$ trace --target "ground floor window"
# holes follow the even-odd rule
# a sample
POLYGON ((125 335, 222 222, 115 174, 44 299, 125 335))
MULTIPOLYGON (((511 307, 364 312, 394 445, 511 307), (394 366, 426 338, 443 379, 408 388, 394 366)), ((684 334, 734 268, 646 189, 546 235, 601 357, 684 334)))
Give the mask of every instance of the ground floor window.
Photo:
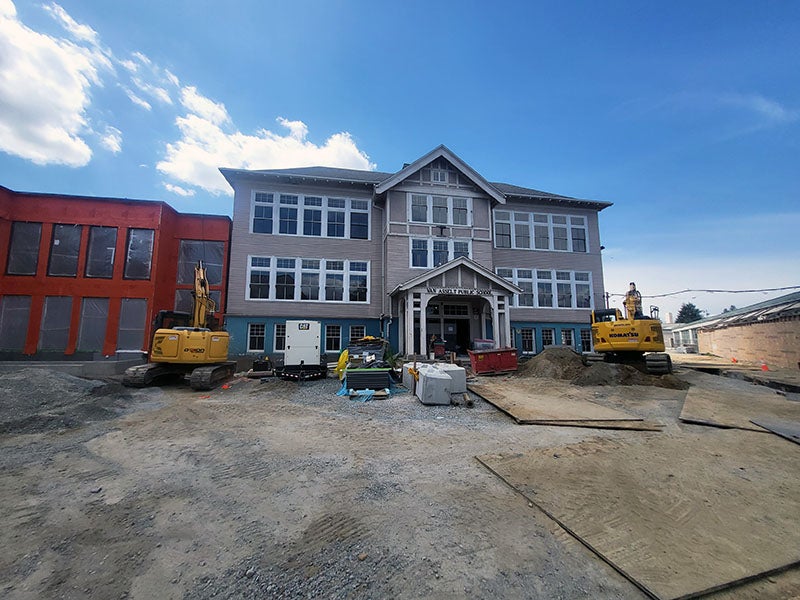
POLYGON ((542 328, 542 343, 544 347, 554 345, 555 333, 554 329, 548 328, 542 328))
POLYGON ((0 298, 0 350, 22 351, 26 340, 31 302, 31 296, 23 296, 7 295, 0 298))
POLYGON ((72 305, 72 298, 65 296, 50 296, 45 298, 44 307, 40 331, 39 350, 54 351, 64 352, 67 348, 69 336, 72 305))
POLYGON ((279 323, 275 324, 274 331, 274 351, 284 351, 286 346, 286 327, 285 323, 279 323))
POLYGON ((562 329, 561 334, 561 345, 573 347, 574 343, 573 334, 573 330, 569 329, 562 329))
POLYGON ((333 352, 341 350, 341 326, 337 325, 326 325, 325 332, 325 346, 326 352, 329 351, 333 352))
POLYGON ((533 328, 523 328, 520 330, 521 338, 522 352, 525 354, 531 354, 535 352, 534 332, 533 328))
POLYGON ((265 324, 250 323, 248 326, 248 351, 265 351, 265 324))
POLYGON ((582 352, 590 352, 592 349, 592 337, 590 329, 580 329, 581 349, 582 352))
POLYGON ((89 351, 98 352, 102 351, 105 340, 105 336, 109 306, 109 298, 83 298, 81 308, 81 317, 78 340, 78 349, 82 351, 89 351))
POLYGON ((349 338, 351 342, 361 339, 365 336, 365 325, 351 325, 350 328, 350 334, 349 338))
POLYGON ((147 316, 147 299, 141 299, 123 298, 121 303, 118 332, 117 348, 121 350, 141 350, 144 346, 144 339, 147 316))

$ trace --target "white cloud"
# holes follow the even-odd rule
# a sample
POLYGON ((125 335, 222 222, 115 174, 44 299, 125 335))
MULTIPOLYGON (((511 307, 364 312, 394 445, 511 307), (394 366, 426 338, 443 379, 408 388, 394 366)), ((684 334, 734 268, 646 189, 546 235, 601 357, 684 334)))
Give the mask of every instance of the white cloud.
POLYGON ((161 87, 148 83, 137 77, 133 77, 132 81, 139 90, 147 94, 153 98, 165 104, 171 105, 173 102, 167 90, 161 87))
POLYGON ((112 126, 106 126, 103 134, 101 137, 100 142, 101 146, 115 154, 119 153, 122 148, 122 132, 118 129, 112 126))
POLYGON ((370 169, 376 168, 347 132, 335 133, 319 144, 309 141, 309 129, 303 121, 280 118, 276 121, 285 131, 273 132, 265 128, 249 134, 237 130, 224 105, 203 95, 193 86, 181 86, 179 77, 136 50, 123 59, 116 58, 112 51, 102 47, 99 32, 73 19, 59 4, 51 3, 43 7, 66 31, 62 37, 38 33, 20 22, 13 1, 0 0, 0 150, 40 164, 64 164, 75 167, 87 165, 93 156, 88 141, 113 153, 122 152, 122 132, 110 124, 106 125, 108 110, 92 105, 93 91, 109 81, 137 107, 150 112, 156 103, 170 107, 178 97, 181 113, 174 119, 179 133, 177 139, 166 145, 163 160, 156 165, 159 171, 174 180, 169 191, 188 196, 195 193, 192 186, 218 194, 230 194, 231 190, 218 170, 220 166, 247 168, 270 168, 317 165, 370 169), (94 131, 93 122, 101 125, 94 131))
POLYGON ((765 122, 770 124, 789 123, 800 119, 800 110, 793 110, 788 108, 773 100, 768 99, 758 94, 723 94, 718 99, 719 103, 741 109, 752 114, 765 122))
POLYGON ((179 78, 170 71, 168 69, 164 69, 164 74, 168 82, 174 86, 179 87, 180 86, 180 82, 179 78))
MULTIPOLYGON (((111 68, 108 59, 98 49, 82 47, 70 41, 40 34, 23 25, 17 18, 15 6, 6 0, 0 7, 0 104, 0 149, 38 164, 55 163, 81 167, 89 162, 93 153, 81 136, 89 133, 85 113, 90 103, 89 93, 92 86, 100 84, 100 69, 111 68)), ((78 38, 96 43, 96 35, 90 28, 77 24, 56 4, 47 8, 78 38)))
POLYGON ((164 188, 170 192, 180 196, 186 197, 190 197, 195 195, 195 190, 189 189, 176 185, 170 183, 164 182, 163 184, 164 188))
POLYGON ((87 25, 78 23, 59 5, 54 3, 42 7, 48 12, 75 38, 81 41, 88 42, 93 45, 98 44, 98 35, 96 31, 87 25))
POLYGON ((289 130, 287 136, 263 129, 250 136, 235 129, 223 104, 215 102, 203 96, 193 87, 185 87, 180 100, 189 113, 176 119, 176 124, 182 136, 177 141, 167 144, 165 158, 156 165, 158 170, 175 180, 199 187, 214 194, 232 194, 231 189, 219 172, 219 167, 263 169, 321 165, 357 169, 375 169, 367 155, 358 148, 349 133, 343 132, 332 135, 320 146, 307 140, 308 128, 303 122, 278 118, 277 123, 289 130))
POLYGON ((191 113, 202 119, 207 121, 214 125, 221 125, 226 123, 230 120, 226 110, 224 104, 215 102, 203 96, 197 92, 196 88, 192 86, 184 87, 181 94, 181 101, 184 107, 191 113))

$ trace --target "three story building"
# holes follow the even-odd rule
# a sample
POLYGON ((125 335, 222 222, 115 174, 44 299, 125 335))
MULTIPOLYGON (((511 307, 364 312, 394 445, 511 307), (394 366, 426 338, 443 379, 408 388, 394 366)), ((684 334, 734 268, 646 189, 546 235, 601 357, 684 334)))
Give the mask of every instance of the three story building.
POLYGON ((232 354, 279 354, 284 350, 287 319, 313 319, 323 322, 326 352, 334 354, 362 335, 387 336, 394 349, 406 355, 427 353, 432 338, 443 339, 448 349, 463 353, 478 339, 491 339, 496 347, 513 346, 530 355, 553 343, 590 350, 589 312, 603 301, 603 282, 597 214, 611 203, 571 198, 504 183, 491 183, 443 145, 393 173, 320 167, 262 170, 220 169, 235 191, 226 324, 232 335, 232 354))

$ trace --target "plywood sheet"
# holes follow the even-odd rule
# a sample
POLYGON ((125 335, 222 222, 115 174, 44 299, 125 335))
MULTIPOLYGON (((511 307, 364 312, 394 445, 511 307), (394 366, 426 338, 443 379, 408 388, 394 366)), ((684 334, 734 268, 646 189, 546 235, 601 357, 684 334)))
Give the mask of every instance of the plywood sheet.
POLYGON ((731 379, 700 373, 689 373, 681 376, 691 384, 686 396, 680 419, 686 422, 728 428, 735 428, 762 432, 766 430, 751 422, 752 418, 761 417, 776 418, 800 421, 800 403, 790 401, 774 390, 761 386, 731 379))
POLYGON ((517 380, 512 379, 488 384, 469 384, 468 389, 511 416, 520 424, 552 423, 560 421, 643 421, 639 417, 586 400, 551 396, 544 394, 532 394, 517 380))
POLYGON ((543 449, 523 454, 478 456, 478 460, 648 594, 656 598, 689 598, 800 563, 800 449, 779 437, 732 430, 713 430, 702 434, 607 440, 589 440, 575 445, 543 449))
POLYGON ((599 429, 626 430, 651 431, 662 431, 664 427, 661 423, 642 421, 572 421, 560 420, 558 421, 538 421, 534 423, 528 423, 533 425, 548 426, 577 427, 599 429))
POLYGON ((793 442, 800 444, 800 422, 796 421, 783 420, 772 418, 758 418, 752 420, 753 423, 773 433, 793 442))

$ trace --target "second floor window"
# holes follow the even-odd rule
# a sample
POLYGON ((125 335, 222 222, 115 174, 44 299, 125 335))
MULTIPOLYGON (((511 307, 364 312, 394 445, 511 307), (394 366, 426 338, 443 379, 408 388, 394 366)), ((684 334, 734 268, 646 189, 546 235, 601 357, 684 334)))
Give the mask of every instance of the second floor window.
POLYGON ((77 272, 82 230, 82 225, 72 225, 54 224, 48 267, 48 275, 55 276, 76 276, 77 272))
POLYGON ((471 198, 452 196, 416 194, 411 193, 409 197, 409 221, 417 223, 426 223, 438 225, 465 226, 471 225, 471 198))
POLYGON ((11 232, 11 237, 7 261, 6 272, 11 275, 35 275, 37 271, 42 224, 30 222, 13 222, 11 232))
POLYGON ((89 234, 88 250, 85 271, 86 277, 101 278, 111 278, 113 273, 117 235, 117 229, 113 227, 91 226, 89 234))
POLYGON ((150 278, 152 262, 152 257, 154 237, 154 231, 150 229, 138 229, 132 228, 128 230, 128 235, 124 273, 125 279, 133 279, 146 280, 150 278))
POLYGON ((344 198, 287 194, 277 194, 266 192, 254 192, 251 204, 251 233, 273 234, 312 237, 354 239, 370 239, 370 201, 344 198))
POLYGON ((587 241, 588 237, 587 218, 583 216, 545 214, 541 213, 513 212, 506 210, 495 210, 494 215, 494 235, 496 248, 528 249, 583 253, 588 252, 587 241))

